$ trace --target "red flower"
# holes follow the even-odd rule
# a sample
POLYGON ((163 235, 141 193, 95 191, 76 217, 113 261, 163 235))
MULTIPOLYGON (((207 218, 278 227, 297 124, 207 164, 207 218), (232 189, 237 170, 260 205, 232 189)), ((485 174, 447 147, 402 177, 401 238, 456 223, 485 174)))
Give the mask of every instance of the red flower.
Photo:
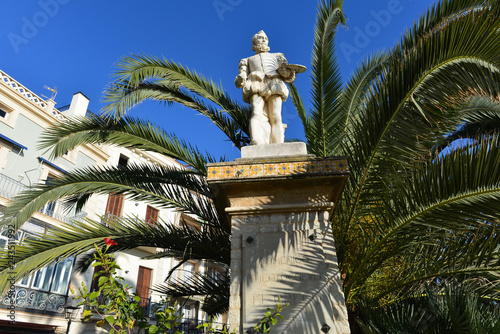
POLYGON ((119 244, 115 241, 109 238, 104 238, 104 240, 105 244, 109 247, 110 246, 115 246, 119 244))

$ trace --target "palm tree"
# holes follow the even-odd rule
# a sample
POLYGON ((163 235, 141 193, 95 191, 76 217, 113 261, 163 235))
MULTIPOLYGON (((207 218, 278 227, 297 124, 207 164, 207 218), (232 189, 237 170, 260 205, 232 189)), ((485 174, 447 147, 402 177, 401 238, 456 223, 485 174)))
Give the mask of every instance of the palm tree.
MULTIPOLYGON (((499 245, 500 153, 498 139, 500 108, 500 3, 496 0, 441 0, 420 17, 395 47, 370 57, 360 65, 346 83, 342 82, 335 52, 335 37, 339 25, 345 24, 341 0, 321 0, 318 10, 312 60, 312 107, 307 111, 297 90, 292 84, 291 95, 304 128, 309 153, 319 156, 345 155, 349 157, 351 175, 332 220, 333 229, 346 300, 352 320, 372 309, 409 301, 427 284, 460 281, 478 295, 498 300, 500 268, 499 245)), ((192 214, 208 226, 199 233, 165 225, 155 230, 131 219, 122 219, 113 230, 94 222, 52 230, 45 241, 28 241, 16 252, 17 270, 21 277, 59 257, 77 254, 102 244, 103 237, 111 237, 119 242, 115 251, 146 245, 164 248, 165 252, 157 255, 207 259, 229 265, 229 229, 218 216, 211 201, 213 197, 205 180, 207 163, 220 161, 146 121, 126 116, 126 110, 147 99, 187 106, 208 117, 239 148, 248 144, 249 109, 230 98, 221 86, 175 62, 144 55, 136 55, 121 59, 116 81, 104 94, 107 105, 104 115, 77 120, 49 130, 40 145, 58 156, 83 143, 105 143, 163 154, 184 162, 190 168, 181 170, 141 165, 129 166, 126 170, 90 168, 74 172, 48 185, 42 185, 21 196, 5 212, 8 222, 18 227, 46 202, 65 197, 79 208, 94 193, 118 193, 192 214)), ((204 293, 219 306, 226 304, 227 282, 210 285, 199 276, 169 288, 165 292, 180 295, 204 293)), ((1 260, 1 284, 5 288, 7 260, 1 260)))
POLYGON ((494 300, 470 293, 472 287, 462 281, 457 280, 440 284, 427 284, 422 287, 421 293, 386 306, 375 308, 365 308, 363 316, 359 323, 365 333, 395 334, 406 333, 432 334, 453 333, 464 333, 491 334, 500 333, 500 310, 494 300))

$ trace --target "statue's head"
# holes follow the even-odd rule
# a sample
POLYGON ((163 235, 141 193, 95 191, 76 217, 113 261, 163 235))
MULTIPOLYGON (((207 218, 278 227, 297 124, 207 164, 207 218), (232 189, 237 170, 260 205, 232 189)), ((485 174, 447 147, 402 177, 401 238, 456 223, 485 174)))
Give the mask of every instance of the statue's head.
POLYGON ((256 34, 253 36, 252 41, 253 47, 252 45, 252 50, 253 50, 257 53, 266 52, 270 50, 270 49, 268 45, 268 38, 264 31, 261 30, 256 34))

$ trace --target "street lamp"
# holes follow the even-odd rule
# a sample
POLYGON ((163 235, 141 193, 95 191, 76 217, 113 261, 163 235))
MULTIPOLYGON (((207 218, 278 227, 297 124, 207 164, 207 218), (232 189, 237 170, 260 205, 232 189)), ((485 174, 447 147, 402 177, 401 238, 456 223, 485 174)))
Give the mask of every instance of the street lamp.
POLYGON ((78 315, 78 309, 80 308, 73 306, 66 306, 64 307, 65 311, 65 319, 69 320, 68 321, 68 324, 66 334, 70 334, 69 333, 71 322, 72 320, 76 319, 77 313, 78 315))

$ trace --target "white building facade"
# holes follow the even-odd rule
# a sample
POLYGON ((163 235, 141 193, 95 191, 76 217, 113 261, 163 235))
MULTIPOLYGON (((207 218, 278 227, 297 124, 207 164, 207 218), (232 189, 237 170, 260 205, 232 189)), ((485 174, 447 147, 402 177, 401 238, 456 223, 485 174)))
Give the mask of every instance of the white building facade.
MULTIPOLYGON (((111 165, 115 166, 130 163, 148 163, 183 167, 175 160, 154 154, 114 147, 91 145, 81 146, 59 158, 51 160, 49 154, 37 149, 37 144, 44 129, 73 116, 86 116, 89 100, 80 92, 73 95, 71 104, 58 110, 53 99, 44 100, 0 70, 0 207, 7 206, 18 192, 28 187, 82 167, 111 165)), ((74 272, 75 258, 67 258, 41 269, 16 284, 15 323, 11 323, 8 299, 2 298, 0 305, 0 333, 66 333, 68 323, 64 316, 65 306, 77 304, 69 290, 70 284, 78 288, 83 280, 89 288, 93 288, 93 267, 82 273, 74 272)), ((137 217, 151 223, 158 221, 180 224, 180 213, 135 201, 116 195, 94 195, 87 203, 82 213, 69 213, 64 210, 64 204, 58 201, 48 204, 24 224, 16 236, 17 240, 41 233, 46 229, 86 217, 97 220, 104 215, 127 217, 137 217)), ((145 260, 141 258, 156 253, 159 249, 148 247, 141 247, 116 254, 115 258, 122 271, 118 274, 134 287, 141 298, 141 304, 149 311, 163 298, 152 290, 153 285, 163 283, 169 271, 178 263, 178 259, 168 258, 145 260)), ((186 317, 185 326, 208 319, 200 307, 201 298, 180 301, 180 311, 186 317)), ((96 328, 94 322, 82 323, 79 318, 71 323, 70 333, 108 333, 105 329, 96 328)), ((189 261, 173 274, 177 276, 195 271, 206 272, 210 268, 200 261, 189 261)), ((0 231, 0 248, 8 246, 7 227, 0 231)))

